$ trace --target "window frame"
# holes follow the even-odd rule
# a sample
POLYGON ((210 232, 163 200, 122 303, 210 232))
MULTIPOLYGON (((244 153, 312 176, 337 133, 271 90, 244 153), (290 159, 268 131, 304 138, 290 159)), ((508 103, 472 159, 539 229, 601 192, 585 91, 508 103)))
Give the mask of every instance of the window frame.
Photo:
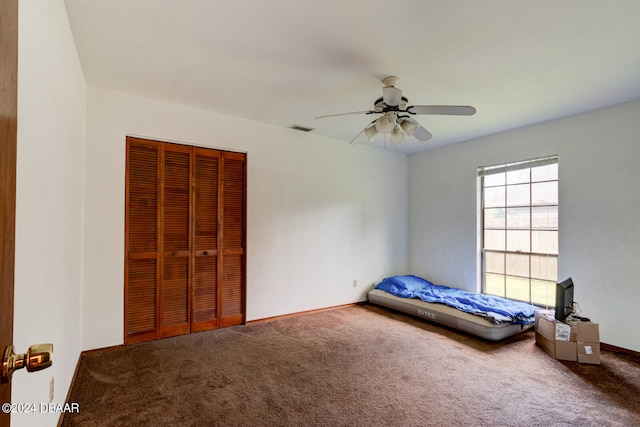
POLYGON ((495 165, 478 167, 479 211, 478 215, 479 237, 479 280, 481 293, 499 295, 543 306, 553 305, 554 287, 558 277, 559 205, 559 175, 557 167, 554 175, 543 179, 533 177, 533 168, 550 165, 558 165, 558 155, 537 158, 495 165), (539 203, 534 202, 534 184, 547 184, 555 182, 555 193, 551 193, 550 201, 539 203), (510 203, 508 194, 510 189, 525 184, 528 188, 528 199, 523 203, 510 203), (554 232, 556 236, 555 241, 551 240, 551 246, 542 251, 540 247, 535 247, 535 236, 546 232, 554 232), (486 205, 485 195, 487 189, 502 187, 503 193, 500 203, 486 205), (519 210, 525 214, 527 225, 509 226, 509 210, 514 212, 519 210), (487 247, 487 230, 503 234, 500 248, 487 247), (488 292, 487 285, 488 274, 502 279, 502 292, 488 292), (550 209, 556 211, 555 216, 542 216, 547 220, 546 224, 535 224, 535 212, 540 213, 550 209), (527 236, 522 240, 527 242, 527 248, 510 246, 509 237, 518 235, 527 236), (514 274, 513 259, 525 258, 526 268, 521 269, 527 274, 514 274), (494 272, 495 268, 487 268, 487 260, 490 254, 497 254, 496 260, 498 267, 502 261, 502 272, 494 272), (509 183, 509 172, 523 171, 528 170, 526 179, 509 183), (486 185, 485 181, 488 176, 505 173, 503 182, 486 185), (494 209, 498 216, 497 221, 487 228, 487 211, 494 209), (515 285, 519 280, 526 288, 514 297, 515 285), (540 294, 545 294, 544 299, 534 291, 534 287, 541 289, 540 294), (540 267, 545 271, 536 273, 532 267, 540 267), (507 264, 509 256, 512 260, 511 269, 507 264), (524 298, 525 290, 529 297, 524 298), (503 218, 498 218, 501 213, 503 218))

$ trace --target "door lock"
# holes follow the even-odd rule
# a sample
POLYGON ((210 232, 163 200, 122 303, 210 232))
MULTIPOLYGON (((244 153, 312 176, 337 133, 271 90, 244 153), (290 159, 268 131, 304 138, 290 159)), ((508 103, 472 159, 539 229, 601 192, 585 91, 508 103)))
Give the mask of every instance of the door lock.
POLYGON ((15 354, 13 345, 8 346, 3 349, 2 354, 3 355, 0 382, 5 384, 10 382, 14 371, 26 367, 27 372, 35 372, 47 368, 52 365, 53 348, 53 344, 48 343, 32 345, 25 354, 15 354))

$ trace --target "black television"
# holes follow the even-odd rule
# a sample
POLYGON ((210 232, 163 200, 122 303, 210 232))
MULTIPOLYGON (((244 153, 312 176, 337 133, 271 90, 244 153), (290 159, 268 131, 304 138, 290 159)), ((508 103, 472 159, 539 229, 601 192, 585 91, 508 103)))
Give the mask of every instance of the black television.
POLYGON ((561 321, 565 321, 568 316, 574 313, 574 285, 572 279, 570 278, 556 284, 555 314, 555 319, 561 321))

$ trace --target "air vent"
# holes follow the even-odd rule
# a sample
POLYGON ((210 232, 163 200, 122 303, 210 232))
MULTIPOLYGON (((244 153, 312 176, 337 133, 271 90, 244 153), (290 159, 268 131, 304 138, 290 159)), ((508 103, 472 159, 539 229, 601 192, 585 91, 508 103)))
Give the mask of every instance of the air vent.
POLYGON ((295 124, 290 126, 289 127, 289 128, 300 131, 305 132, 309 132, 315 129, 313 128, 311 128, 300 125, 295 124))

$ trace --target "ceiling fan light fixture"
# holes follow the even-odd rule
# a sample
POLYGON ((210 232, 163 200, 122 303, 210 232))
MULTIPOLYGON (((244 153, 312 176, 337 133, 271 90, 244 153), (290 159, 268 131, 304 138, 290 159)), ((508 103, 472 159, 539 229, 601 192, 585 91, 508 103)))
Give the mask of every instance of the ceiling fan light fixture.
POLYGON ((376 120, 375 125, 376 130, 380 133, 385 134, 392 132, 396 126, 396 122, 394 114, 391 112, 387 112, 381 117, 376 120))
POLYGON ((409 120, 404 119, 400 124, 400 126, 406 135, 412 136, 416 130, 419 126, 419 124, 411 121, 409 120))
POLYGON ((374 142, 373 141, 378 134, 378 132, 375 125, 371 125, 363 130, 366 136, 369 140, 370 142, 374 142))
POLYGON ((400 126, 396 126, 394 129, 390 134, 390 143, 394 145, 400 144, 404 139, 405 137, 405 133, 401 130, 400 126))

